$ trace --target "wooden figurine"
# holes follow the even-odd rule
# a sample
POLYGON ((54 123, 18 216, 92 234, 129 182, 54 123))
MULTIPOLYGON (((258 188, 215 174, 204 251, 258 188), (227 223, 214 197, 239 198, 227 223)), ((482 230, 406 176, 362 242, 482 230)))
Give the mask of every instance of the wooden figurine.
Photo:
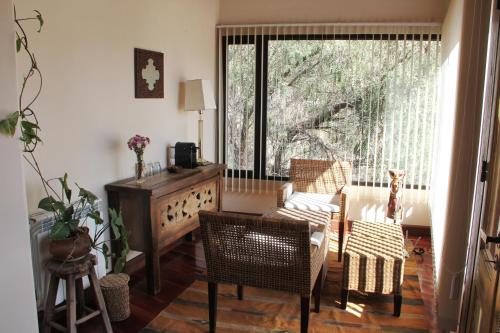
POLYGON ((405 173, 403 170, 391 169, 390 168, 389 173, 391 177, 390 191, 390 195, 387 210, 387 217, 394 220, 402 220, 402 207, 401 202, 402 194, 401 187, 402 183, 405 173))

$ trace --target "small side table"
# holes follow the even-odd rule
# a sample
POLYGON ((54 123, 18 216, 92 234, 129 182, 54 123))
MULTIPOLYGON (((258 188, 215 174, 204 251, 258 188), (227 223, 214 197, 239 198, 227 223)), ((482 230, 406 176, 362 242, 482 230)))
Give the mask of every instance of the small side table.
POLYGON ((50 333, 52 327, 59 331, 74 333, 77 331, 76 326, 97 316, 101 316, 103 324, 107 333, 111 333, 112 329, 99 283, 94 267, 97 263, 96 256, 89 254, 80 260, 69 262, 63 262, 55 260, 49 260, 46 266, 51 275, 44 313, 44 333, 50 333), (85 305, 82 277, 88 276, 90 284, 98 309, 96 310, 90 308, 85 305), (66 280, 66 304, 55 309, 56 296, 60 278, 66 280), (53 314, 66 310, 66 327, 63 326, 53 321, 53 314))

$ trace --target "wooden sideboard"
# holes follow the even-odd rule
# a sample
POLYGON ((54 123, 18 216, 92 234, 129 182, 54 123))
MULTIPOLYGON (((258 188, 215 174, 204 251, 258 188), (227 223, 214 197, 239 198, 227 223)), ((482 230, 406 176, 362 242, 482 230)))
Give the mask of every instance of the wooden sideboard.
POLYGON ((166 171, 154 176, 146 178, 145 182, 138 184, 133 177, 112 183, 105 186, 108 196, 108 203, 110 208, 121 209, 125 226, 129 233, 129 244, 131 249, 145 253, 148 293, 153 294, 160 292, 160 263, 159 259, 161 250, 170 245, 191 232, 199 226, 198 215, 198 210, 205 210, 220 211, 222 206, 222 177, 225 166, 220 164, 213 164, 192 169, 183 169, 177 173, 170 173, 166 171))

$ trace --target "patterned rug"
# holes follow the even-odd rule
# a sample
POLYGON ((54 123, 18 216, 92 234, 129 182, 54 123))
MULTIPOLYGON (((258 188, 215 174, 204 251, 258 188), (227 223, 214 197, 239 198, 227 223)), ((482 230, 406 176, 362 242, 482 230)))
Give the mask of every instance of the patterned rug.
MULTIPOLYGON (((367 295, 351 292, 346 310, 339 309, 342 265, 336 261, 337 255, 332 244, 329 259, 329 269, 326 282, 322 292, 320 313, 310 312, 309 333, 336 332, 389 332, 410 333, 429 332, 429 322, 421 296, 415 261, 412 256, 406 260, 403 290, 403 303, 401 317, 393 317, 393 296, 367 295)), ((244 300, 240 301, 236 298, 236 286, 220 284, 218 289, 217 332, 224 333, 260 332, 265 333, 291 333, 300 331, 300 300, 298 296, 285 293, 247 287, 244 288, 244 300)), ((208 332, 208 299, 207 284, 201 275, 196 281, 168 306, 141 332, 146 333, 175 333, 208 332)))

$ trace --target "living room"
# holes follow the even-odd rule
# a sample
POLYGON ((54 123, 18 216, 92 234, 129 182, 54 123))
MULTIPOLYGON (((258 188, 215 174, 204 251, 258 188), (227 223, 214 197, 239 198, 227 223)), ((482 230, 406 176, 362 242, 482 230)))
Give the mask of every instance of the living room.
MULTIPOLYGON (((496 87, 488 73, 494 73, 495 26, 489 22, 497 15, 493 1, 480 2, 469 0, 286 1, 200 0, 76 2, 8 0, 1 3, 1 86, 0 119, 23 109, 35 112, 39 141, 32 156, 17 139, 26 127, 20 123, 15 136, 0 136, 3 159, 1 199, 4 230, 2 238, 2 295, 0 326, 4 332, 35 332, 43 322, 49 272, 44 268, 48 257, 34 237, 33 221, 40 221, 40 200, 47 196, 36 166, 49 181, 68 174, 67 185, 76 199, 80 185, 96 196, 96 211, 105 224, 113 218, 107 208, 121 210, 126 227, 131 219, 125 203, 113 203, 111 193, 119 189, 108 185, 137 176, 138 155, 147 175, 142 186, 165 175, 175 176, 177 160, 171 155, 177 142, 194 143, 204 159, 217 165, 217 210, 259 219, 279 207, 283 185, 293 179, 293 159, 330 160, 349 163, 349 204, 339 221, 332 219, 329 261, 338 272, 325 274, 320 313, 310 312, 309 331, 351 331, 346 323, 384 331, 400 327, 412 332, 411 318, 417 318, 414 330, 466 331, 478 323, 474 273, 482 229, 489 235, 497 235, 496 225, 483 227, 478 210, 490 211, 495 222, 494 194, 480 183, 482 160, 492 161, 495 145, 487 140, 486 127, 496 134, 496 121, 487 122, 488 110, 495 108, 496 87), (405 244, 411 246, 404 273, 416 276, 419 308, 403 295, 401 317, 392 316, 393 300, 351 293, 346 310, 341 309, 341 271, 353 221, 387 222, 388 204, 394 199, 405 244), (392 199, 390 169, 403 170, 397 192, 392 199), (135 151, 126 143, 137 134, 149 140, 135 151), (140 55, 155 60, 152 82, 140 55), (203 107, 187 105, 201 98, 189 89, 200 90, 203 107), (29 73, 30 68, 40 72, 43 79, 29 73), (26 47, 36 60, 27 56, 26 47), (485 193, 482 202, 477 193, 485 193)), ((175 314, 186 293, 196 289, 205 269, 203 234, 195 225, 184 238, 187 227, 157 253, 161 287, 151 293, 147 254, 131 235, 124 271, 130 275, 130 319, 111 323, 115 332, 175 331, 177 316, 203 321, 199 326, 181 326, 180 331, 209 331, 208 297, 200 309, 175 314)), ((218 331, 270 330, 299 331, 301 307, 298 298, 286 298, 296 312, 262 316, 263 327, 243 320, 246 328, 231 326, 231 311, 225 315, 223 293, 237 292, 226 286, 219 288, 218 331)), ((98 253, 97 277, 103 278, 117 262, 98 253)), ((78 327, 78 331, 101 331, 96 318, 78 327)), ((243 302, 265 294, 245 288, 243 302)), ((104 231, 101 239, 111 248, 112 231, 104 231)), ((491 184, 497 181, 494 171, 485 176, 491 184)), ((64 302, 62 288, 57 303, 64 302)), ((316 187, 328 183, 324 178, 316 187)), ((240 310, 251 304, 241 303, 240 310)))

